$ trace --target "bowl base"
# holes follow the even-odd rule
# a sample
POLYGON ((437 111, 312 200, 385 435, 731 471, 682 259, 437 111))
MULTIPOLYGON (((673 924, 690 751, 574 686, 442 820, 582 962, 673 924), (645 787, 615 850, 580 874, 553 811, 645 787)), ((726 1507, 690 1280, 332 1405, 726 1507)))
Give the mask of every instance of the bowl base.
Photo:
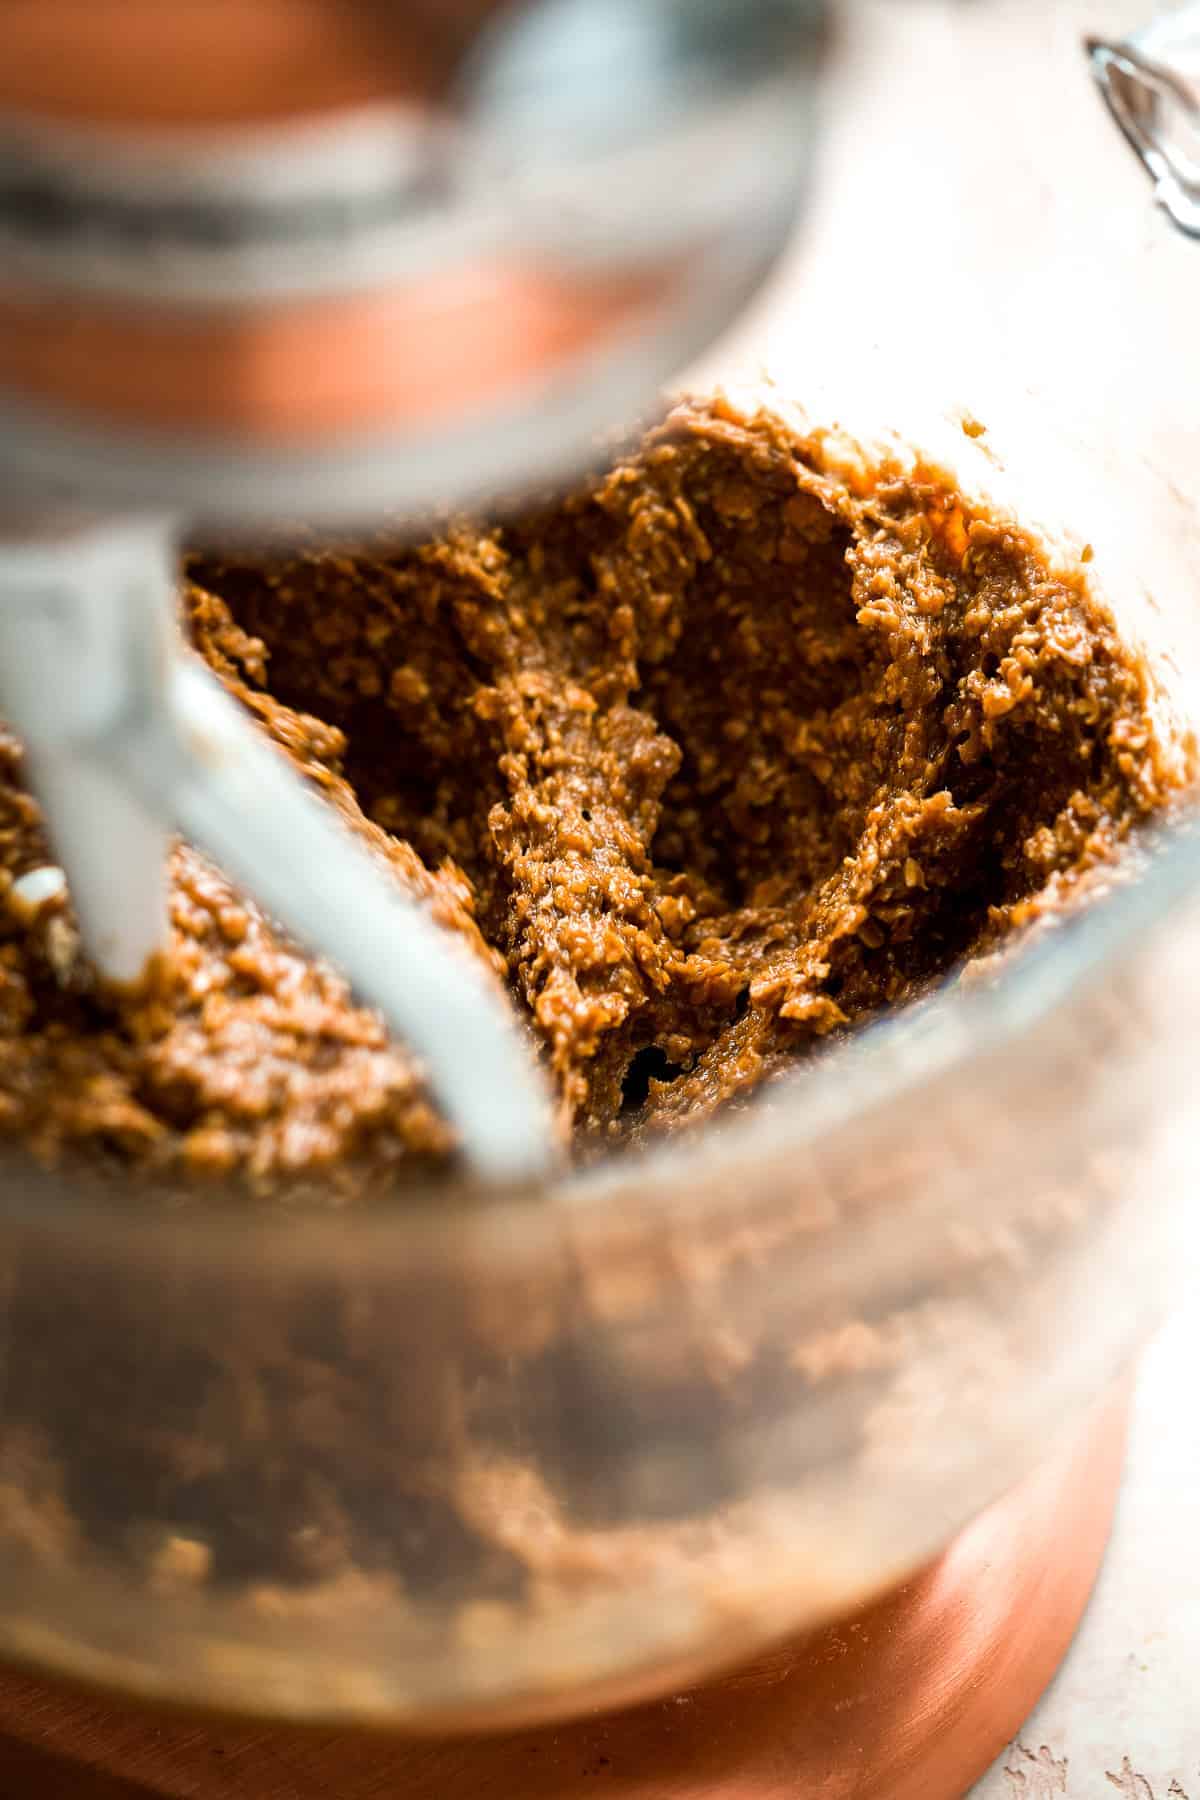
POLYGON ((72 1800, 217 1800, 301 1800, 335 1792, 341 1800, 386 1794, 409 1800, 584 1800, 767 1800, 958 1800, 1017 1732, 1065 1653, 1087 1602, 1108 1538, 1125 1449, 1129 1393, 1125 1387, 1031 1477, 973 1523, 929 1567, 849 1618, 779 1646, 750 1665, 670 1699, 569 1723, 489 1737, 425 1740, 212 1723, 148 1714, 17 1674, 0 1677, 0 1793, 70 1794, 72 1800))

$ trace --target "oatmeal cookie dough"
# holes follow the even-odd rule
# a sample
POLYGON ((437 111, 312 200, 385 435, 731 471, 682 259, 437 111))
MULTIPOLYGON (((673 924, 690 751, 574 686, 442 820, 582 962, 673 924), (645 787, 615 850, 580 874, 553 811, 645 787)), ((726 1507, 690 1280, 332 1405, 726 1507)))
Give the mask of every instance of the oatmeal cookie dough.
MULTIPOLYGON (((746 419, 717 402, 683 405, 610 471, 567 499, 494 527, 459 526, 420 548, 300 549, 284 561, 191 559, 185 603, 197 650, 395 873, 504 980, 540 1045, 559 1098, 562 1130, 582 1152, 638 1141, 706 1118, 828 1039, 910 998, 1071 895, 1169 795, 1175 775, 1152 722, 1146 674, 1078 573, 1055 567, 1035 538, 965 502, 935 469, 840 471, 821 445, 766 415, 746 419)), ((269 1195, 307 1181, 344 1200, 449 1161, 454 1146, 413 1061, 327 967, 301 953, 191 848, 179 847, 172 868, 173 953, 163 979, 137 999, 99 993, 78 954, 62 894, 30 906, 28 873, 53 859, 21 779, 21 746, 0 738, 0 1130, 48 1162, 78 1156, 152 1179, 218 1180, 269 1195)))

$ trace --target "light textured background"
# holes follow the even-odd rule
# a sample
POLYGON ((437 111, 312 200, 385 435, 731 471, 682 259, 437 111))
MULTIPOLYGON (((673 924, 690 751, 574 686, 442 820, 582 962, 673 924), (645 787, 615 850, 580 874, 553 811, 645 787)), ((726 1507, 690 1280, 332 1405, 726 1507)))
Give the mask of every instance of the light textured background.
POLYGON ((1015 1742, 973 1791, 972 1800, 1117 1800, 1200 1800, 1200 1304, 1200 1235, 1197 1228, 1189 1284, 1196 1298, 1182 1305, 1146 1355, 1135 1411, 1132 1445, 1113 1538, 1095 1593, 1068 1660, 1015 1742))

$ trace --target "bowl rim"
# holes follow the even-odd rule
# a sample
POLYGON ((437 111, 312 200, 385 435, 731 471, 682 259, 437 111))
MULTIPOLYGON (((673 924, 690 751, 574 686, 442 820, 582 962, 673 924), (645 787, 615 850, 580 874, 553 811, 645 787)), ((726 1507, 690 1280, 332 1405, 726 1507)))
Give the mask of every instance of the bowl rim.
MULTIPOLYGON (((650 1147, 632 1149, 541 1181, 494 1188, 451 1179, 398 1183, 394 1192, 361 1210, 257 1204, 218 1190, 189 1204, 146 1207, 140 1198, 97 1192, 75 1168, 22 1169, 32 1180, 0 1180, 0 1219, 10 1228, 49 1233, 90 1234, 104 1245, 105 1260, 130 1253, 173 1263, 264 1256, 281 1269, 321 1268, 330 1257, 417 1260, 422 1266, 527 1267, 561 1244, 564 1229, 593 1243, 634 1230, 640 1237, 677 1216, 678 1195, 720 1182, 723 1203, 744 1187, 747 1170, 781 1156, 795 1159, 859 1127, 874 1113, 1009 1056, 1162 929, 1200 887, 1200 801, 1184 797, 1166 819, 1147 823, 1122 845, 1113 886, 1007 948, 992 980, 962 983, 955 969, 929 997, 870 1024, 759 1090, 738 1113, 650 1147)), ((688 1199, 695 1225, 704 1221, 703 1196, 688 1199)))

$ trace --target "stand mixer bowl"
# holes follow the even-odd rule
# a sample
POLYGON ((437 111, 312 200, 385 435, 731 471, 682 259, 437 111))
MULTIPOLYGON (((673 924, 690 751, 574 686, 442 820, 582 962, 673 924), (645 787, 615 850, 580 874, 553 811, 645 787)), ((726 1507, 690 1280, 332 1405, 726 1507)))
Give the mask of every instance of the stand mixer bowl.
POLYGON ((1059 933, 994 989, 964 990, 924 1016, 851 1044, 735 1125, 519 1201, 405 1197, 383 1214, 253 1219, 228 1208, 175 1217, 49 1178, 5 1182, 7 1388, 0 1448, 0 1646, 8 1655, 142 1695, 295 1718, 476 1726, 574 1712, 734 1658, 796 1626, 834 1617, 917 1566, 1016 1480, 1121 1371, 1155 1315, 1171 1255, 1169 1197, 1187 1184, 1187 1149, 1158 1128, 1189 1080, 1177 1047, 1198 995, 1176 952, 1200 851, 1190 834, 1166 844, 1151 876, 1059 933), (333 1473, 355 1542, 378 1546, 348 1567, 338 1548, 298 1589, 273 1574, 307 1482, 318 1519, 323 1472, 333 1473), (219 1584, 202 1580, 210 1492, 242 1548, 219 1584), (143 1487, 150 1468, 179 1470, 181 1502, 143 1487), (492 1545, 491 1561, 461 1521, 473 1511, 492 1545), (131 1545, 145 1552, 136 1581, 120 1572, 131 1545), (506 1543, 527 1577, 505 1585, 506 1543))

